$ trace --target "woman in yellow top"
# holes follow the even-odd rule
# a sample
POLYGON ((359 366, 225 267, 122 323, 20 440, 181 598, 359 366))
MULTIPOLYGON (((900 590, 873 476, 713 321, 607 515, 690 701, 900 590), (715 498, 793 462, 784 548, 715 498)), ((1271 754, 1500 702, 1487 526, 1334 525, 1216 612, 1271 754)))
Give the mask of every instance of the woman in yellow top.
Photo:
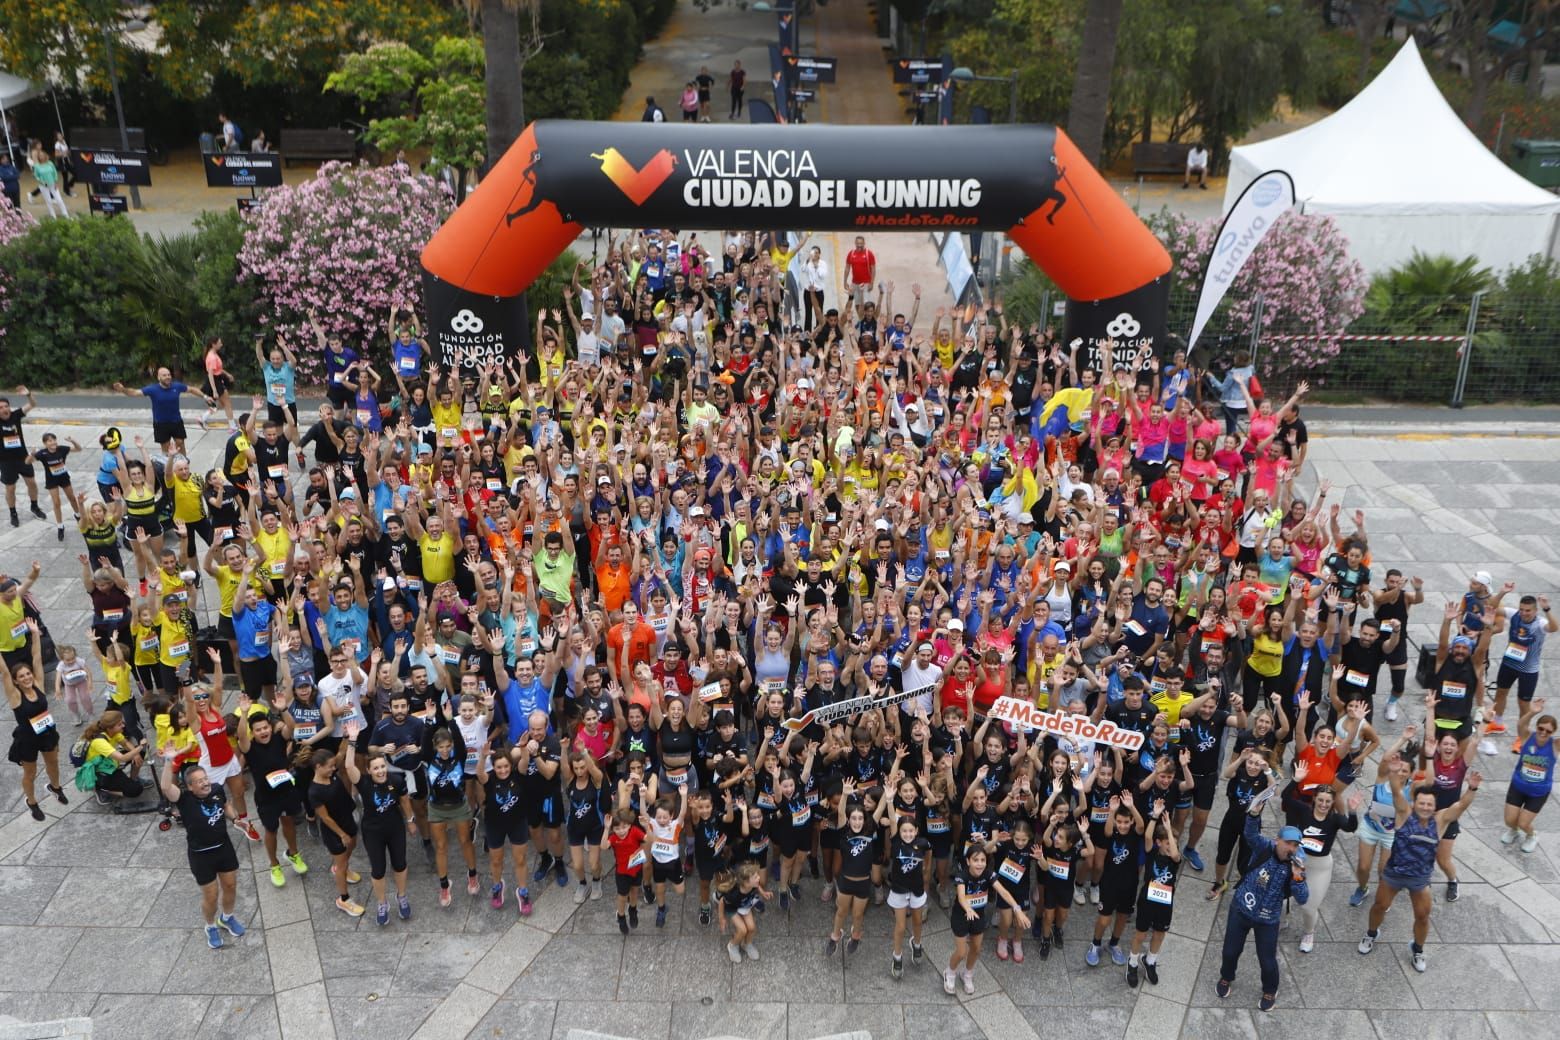
MULTIPOLYGON (((128 539, 145 547, 148 551, 150 560, 156 560, 163 547, 162 527, 157 515, 160 497, 150 462, 146 455, 143 438, 137 435, 133 441, 141 453, 141 459, 127 460, 122 450, 116 453, 118 465, 112 474, 119 487, 125 510, 125 533, 128 539)), ((140 578, 148 576, 146 564, 137 552, 137 571, 140 578)))
POLYGON ((41 564, 34 560, 25 579, 18 582, 14 579, 6 579, 0 586, 0 653, 8 664, 14 667, 29 661, 26 649, 28 631, 25 615, 25 598, 41 573, 41 564))
POLYGON ((144 789, 144 785, 137 777, 142 767, 146 745, 144 739, 135 744, 125 737, 126 721, 122 713, 116 710, 108 710, 85 728, 81 737, 88 742, 86 763, 76 773, 76 786, 82 791, 95 790, 100 804, 108 804, 111 795, 135 799, 144 789))
POLYGON ((123 714, 126 734, 134 741, 142 740, 144 735, 138 706, 136 702, 132 668, 127 658, 126 649, 119 641, 119 630, 114 630, 110 636, 110 643, 106 655, 99 650, 95 641, 90 644, 97 657, 107 685, 109 707, 123 714))
POLYGON ((175 456, 167 467, 166 483, 173 496, 173 522, 184 525, 183 536, 179 538, 178 552, 182 566, 186 569, 194 569, 195 535, 199 535, 209 546, 214 540, 214 534, 207 514, 204 496, 205 486, 203 480, 192 472, 189 460, 184 456, 175 456))
POLYGON ((132 668, 134 675, 144 690, 149 691, 158 688, 159 632, 155 622, 155 609, 146 602, 136 607, 131 627, 131 635, 133 647, 132 668))
MULTIPOLYGON (((549 389, 561 379, 567 360, 562 344, 562 336, 556 327, 549 327, 545 325, 546 312, 539 309, 537 316, 537 328, 534 342, 540 344, 537 353, 537 359, 539 374, 539 383, 544 390, 549 389)), ((561 313, 555 309, 552 314, 555 326, 561 325, 561 313)))
POLYGON ((1269 606, 1264 611, 1262 622, 1252 633, 1252 644, 1243 669, 1243 700, 1249 713, 1275 693, 1282 693, 1279 683, 1285 649, 1284 642, 1284 610, 1269 606))

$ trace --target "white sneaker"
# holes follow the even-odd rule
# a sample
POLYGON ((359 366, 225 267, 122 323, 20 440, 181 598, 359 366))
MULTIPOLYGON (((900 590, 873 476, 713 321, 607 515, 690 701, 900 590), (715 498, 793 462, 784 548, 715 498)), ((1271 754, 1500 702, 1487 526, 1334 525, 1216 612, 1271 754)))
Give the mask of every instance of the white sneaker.
POLYGON ((1397 721, 1399 717, 1399 713, 1397 704, 1395 700, 1389 700, 1385 709, 1385 717, 1387 721, 1397 721))
POLYGON ((1516 840, 1521 833, 1518 827, 1509 827, 1503 834, 1500 840, 1503 845, 1509 845, 1516 841, 1516 840))
POLYGON ((972 972, 967 970, 962 973, 963 987, 965 994, 973 996, 976 991, 972 972))
POLYGON ((751 942, 741 947, 751 961, 758 961, 760 956, 756 948, 751 942))
POLYGON ((591 883, 591 889, 589 898, 594 901, 599 901, 602 897, 602 882, 600 878, 594 878, 591 883))
POLYGON ((1420 973, 1426 972, 1427 968, 1427 962, 1423 950, 1412 953, 1412 964, 1415 970, 1420 973))
POLYGON ((589 893, 587 884, 581 883, 575 887, 574 903, 578 905, 583 903, 587 900, 589 893))
POLYGON ((953 995, 956 991, 956 978, 955 974, 951 969, 944 972, 943 987, 946 994, 953 995))
POLYGON ((727 948, 728 956, 732 963, 737 964, 741 964, 743 959, 741 951, 738 945, 734 943, 728 943, 727 948))
POLYGON ((1302 953, 1310 953, 1314 948, 1314 933, 1306 933, 1301 938, 1299 944, 1299 951, 1302 953))
POLYGON ((1498 749, 1494 741, 1486 737, 1479 742, 1478 749, 1480 754, 1487 755, 1495 755, 1498 749))
POLYGON ((1363 955, 1371 953, 1376 942, 1377 937, 1372 935, 1367 932, 1360 940, 1357 948, 1359 953, 1363 955))
POLYGON ((1520 846, 1521 851, 1525 853, 1531 853, 1535 851, 1539 848, 1539 838, 1536 831, 1527 836, 1520 846))

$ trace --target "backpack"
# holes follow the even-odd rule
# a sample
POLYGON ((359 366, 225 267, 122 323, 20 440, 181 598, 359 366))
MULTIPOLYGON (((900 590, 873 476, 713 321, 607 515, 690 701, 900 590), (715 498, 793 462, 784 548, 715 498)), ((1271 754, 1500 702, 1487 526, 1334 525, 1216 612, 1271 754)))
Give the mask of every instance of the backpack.
POLYGON ((69 760, 72 767, 78 769, 86 764, 90 742, 85 737, 77 740, 69 747, 69 760))

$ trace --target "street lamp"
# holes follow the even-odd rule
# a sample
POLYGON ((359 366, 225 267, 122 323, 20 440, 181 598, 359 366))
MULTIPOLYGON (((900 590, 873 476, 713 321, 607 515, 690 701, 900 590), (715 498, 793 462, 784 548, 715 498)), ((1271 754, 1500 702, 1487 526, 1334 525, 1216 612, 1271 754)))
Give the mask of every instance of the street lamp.
POLYGON ((970 68, 961 66, 953 69, 949 75, 952 80, 963 83, 980 82, 1004 82, 1009 84, 1010 90, 1009 123, 1017 123, 1018 73, 1016 69, 1009 76, 997 76, 977 75, 970 68))
MULTIPOLYGON (((116 111, 122 151, 128 151, 130 147, 122 103, 114 42, 115 32, 110 32, 106 26, 102 31, 107 47, 108 65, 116 111)), ((139 19, 131 19, 120 26, 117 32, 138 32, 146 28, 146 23, 139 19)), ((138 188, 135 184, 129 184, 132 207, 139 210, 142 206, 138 188)))

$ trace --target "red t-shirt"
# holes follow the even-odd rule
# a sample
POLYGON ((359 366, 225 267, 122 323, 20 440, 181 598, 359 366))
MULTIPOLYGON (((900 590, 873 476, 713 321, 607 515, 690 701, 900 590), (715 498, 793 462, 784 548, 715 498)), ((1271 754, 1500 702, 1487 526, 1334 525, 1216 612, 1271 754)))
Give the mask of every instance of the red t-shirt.
POLYGON ((222 715, 213 713, 209 715, 203 714, 199 717, 199 735, 206 748, 207 759, 212 767, 221 767, 233 760, 235 754, 232 741, 228 734, 226 720, 222 715))
POLYGON ((642 873, 646 857, 644 853, 645 833, 638 825, 631 825, 626 834, 619 836, 614 828, 609 830, 607 840, 615 855, 617 875, 637 876, 642 873))
POLYGON ((870 250, 862 249, 849 252, 846 257, 846 262, 852 284, 866 284, 871 282, 875 265, 875 256, 870 250))

